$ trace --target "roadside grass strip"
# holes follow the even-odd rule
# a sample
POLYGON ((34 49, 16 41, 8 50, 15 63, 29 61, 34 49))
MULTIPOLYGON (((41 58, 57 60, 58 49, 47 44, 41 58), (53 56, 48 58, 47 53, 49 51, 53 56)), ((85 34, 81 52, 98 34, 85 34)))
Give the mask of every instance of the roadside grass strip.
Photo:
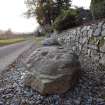
POLYGON ((34 39, 35 43, 39 44, 40 46, 41 42, 46 38, 44 37, 35 37, 34 39))
POLYGON ((12 39, 0 39, 0 46, 2 46, 12 44, 17 43, 23 41, 25 41, 25 38, 14 38, 12 39))

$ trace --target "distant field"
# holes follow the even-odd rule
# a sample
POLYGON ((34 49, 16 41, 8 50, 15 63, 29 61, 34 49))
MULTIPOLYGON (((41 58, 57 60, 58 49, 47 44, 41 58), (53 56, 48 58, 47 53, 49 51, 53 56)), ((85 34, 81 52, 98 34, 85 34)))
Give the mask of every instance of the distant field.
POLYGON ((0 39, 0 46, 2 46, 12 44, 17 43, 23 41, 25 41, 25 38, 14 38, 12 39, 0 39))

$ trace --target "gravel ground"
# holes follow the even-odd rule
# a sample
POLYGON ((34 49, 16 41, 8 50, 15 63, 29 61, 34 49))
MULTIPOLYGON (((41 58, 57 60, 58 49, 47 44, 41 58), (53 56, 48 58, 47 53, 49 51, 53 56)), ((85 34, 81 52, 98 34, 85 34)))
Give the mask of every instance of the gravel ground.
POLYGON ((23 82, 23 77, 26 71, 26 68, 23 66, 22 61, 24 61, 29 54, 37 47, 33 46, 28 51, 24 52, 24 54, 19 57, 18 60, 11 65, 1 74, 0 79, 0 105, 105 105, 105 71, 104 66, 100 65, 96 62, 93 62, 90 58, 86 57, 80 57, 81 65, 82 63, 82 68, 81 77, 78 82, 74 87, 74 88, 70 90, 63 94, 59 95, 53 94, 55 95, 44 96, 40 95, 37 91, 33 90, 32 89, 28 87, 24 87, 23 82))

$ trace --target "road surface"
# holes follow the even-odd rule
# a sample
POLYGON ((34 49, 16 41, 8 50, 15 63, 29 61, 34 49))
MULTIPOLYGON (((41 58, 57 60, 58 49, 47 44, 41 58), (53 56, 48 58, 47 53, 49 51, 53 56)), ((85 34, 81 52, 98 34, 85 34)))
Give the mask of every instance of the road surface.
POLYGON ((2 47, 0 47, 0 72, 5 69, 5 68, 16 60, 21 53, 22 53, 30 47, 32 46, 33 42, 31 41, 26 41, 18 43, 10 45, 9 45, 2 47))

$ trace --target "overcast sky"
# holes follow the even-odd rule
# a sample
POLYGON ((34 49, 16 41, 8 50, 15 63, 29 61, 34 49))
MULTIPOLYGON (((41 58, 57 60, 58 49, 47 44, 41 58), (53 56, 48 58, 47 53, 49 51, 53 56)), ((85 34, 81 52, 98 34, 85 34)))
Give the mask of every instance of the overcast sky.
MULTIPOLYGON (((23 14, 26 10, 26 7, 24 3, 24 0, 0 0, 0 29, 5 30, 10 29, 15 32, 30 32, 34 31, 37 27, 38 25, 35 19, 34 18, 28 19, 26 19, 23 15, 23 14)), ((75 5, 81 7, 81 6, 85 8, 89 8, 90 2, 92 0, 72 0, 72 5, 75 5)))

